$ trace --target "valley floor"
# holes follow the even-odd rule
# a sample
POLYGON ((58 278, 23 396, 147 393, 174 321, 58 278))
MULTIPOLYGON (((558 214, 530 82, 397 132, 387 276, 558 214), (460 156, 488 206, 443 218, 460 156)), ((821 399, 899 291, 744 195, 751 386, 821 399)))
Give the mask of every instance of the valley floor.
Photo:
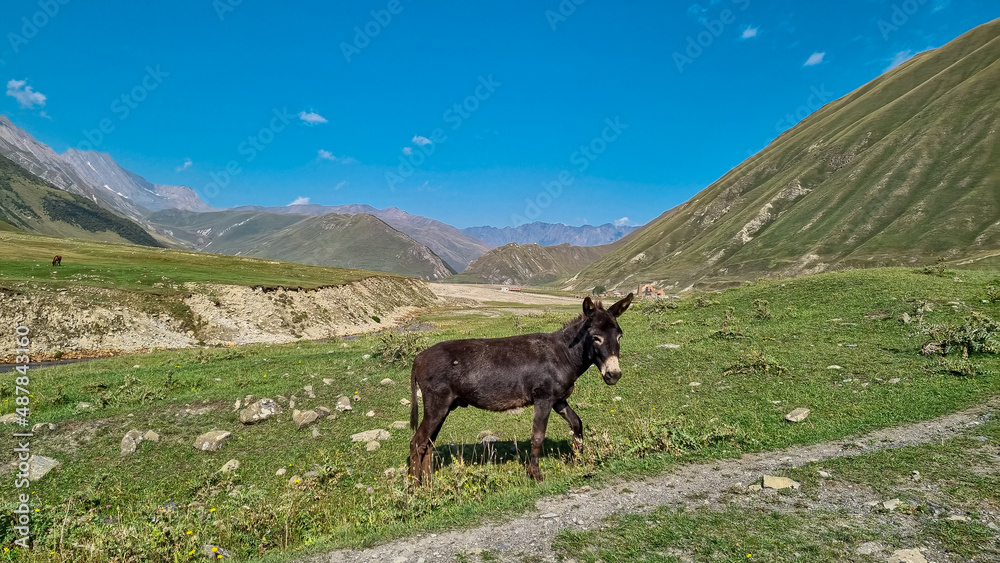
POLYGON ((448 302, 456 304, 506 303, 540 305, 564 305, 579 304, 581 300, 575 298, 532 293, 501 291, 499 286, 495 286, 472 284, 455 284, 431 283, 430 287, 434 294, 448 302))

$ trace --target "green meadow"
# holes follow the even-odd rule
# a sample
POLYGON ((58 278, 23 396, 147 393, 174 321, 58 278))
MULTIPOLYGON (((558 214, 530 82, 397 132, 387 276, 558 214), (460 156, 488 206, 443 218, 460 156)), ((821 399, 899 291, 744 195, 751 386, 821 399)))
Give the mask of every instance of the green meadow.
MULTIPOLYGON (((180 561, 204 559, 207 553, 242 560, 278 561, 335 547, 369 545, 423 530, 440 530, 530 508, 538 497, 578 487, 663 472, 684 463, 818 442, 938 416, 983 402, 1000 390, 1000 363, 991 319, 1000 318, 1000 272, 935 269, 854 270, 795 279, 761 281, 721 292, 686 295, 681 299, 638 302, 621 318, 623 379, 613 388, 604 384, 594 368, 579 380, 570 402, 585 424, 585 450, 577 460, 570 456, 570 431, 561 417, 551 416, 541 469, 547 480, 537 485, 524 475, 532 412, 496 413, 460 408, 447 419, 436 446, 436 478, 431 486, 413 489, 405 476, 411 430, 391 428, 394 422, 409 420, 409 357, 436 341, 555 330, 578 313, 578 307, 529 308, 520 316, 496 309, 428 309, 416 320, 424 330, 284 345, 189 349, 118 357, 30 371, 31 423, 52 422, 57 427, 32 439, 32 452, 60 460, 61 465, 32 486, 32 550, 13 546, 12 495, 4 495, 0 518, 1 561, 180 561), (242 425, 233 404, 246 396, 277 398, 285 413, 254 425, 242 425), (326 406, 334 413, 298 431, 291 420, 290 399, 300 411, 326 406), (213 429, 233 432, 219 452, 195 450, 194 438, 213 429), (159 442, 143 441, 132 455, 119 455, 121 439, 131 429, 159 433, 159 442), (926 357, 920 353, 922 344, 945 337, 970 351, 926 357), (373 452, 348 436, 378 427, 392 434, 373 452), (798 406, 812 410, 805 424, 788 424, 783 416, 798 406), (241 462, 237 471, 222 474, 219 469, 232 458, 241 462), (351 397, 352 411, 335 410, 339 397, 351 397), (494 443, 479 443, 484 430, 498 437, 494 443)), ((4 376, 0 415, 15 409, 10 376, 4 376)), ((567 539, 566 550, 584 549, 590 538, 567 539)), ((134 277, 114 283, 141 285, 134 277)), ((6 431, 4 448, 15 447, 6 431)))

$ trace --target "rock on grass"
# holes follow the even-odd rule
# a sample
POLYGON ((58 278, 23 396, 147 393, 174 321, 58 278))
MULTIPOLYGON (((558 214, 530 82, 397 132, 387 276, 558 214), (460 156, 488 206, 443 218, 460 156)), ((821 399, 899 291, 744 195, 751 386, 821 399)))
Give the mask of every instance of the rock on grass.
POLYGON ((194 445, 195 448, 204 451, 218 451, 231 436, 231 432, 218 430, 205 433, 196 438, 194 445))

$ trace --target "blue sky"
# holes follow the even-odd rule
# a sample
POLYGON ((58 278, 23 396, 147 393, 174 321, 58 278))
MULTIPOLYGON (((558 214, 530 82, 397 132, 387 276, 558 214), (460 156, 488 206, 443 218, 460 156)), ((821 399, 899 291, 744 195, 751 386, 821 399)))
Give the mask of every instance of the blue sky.
POLYGON ((996 0, 851 0, 815 3, 751 0, 703 0, 699 3, 571 0, 433 2, 429 0, 277 3, 260 0, 212 0, 157 2, 54 0, 6 0, 0 10, 0 77, 7 86, 0 111, 58 152, 74 147, 108 152, 125 167, 156 183, 191 186, 212 206, 285 205, 297 200, 325 204, 367 203, 379 207, 394 206, 462 227, 485 224, 504 226, 532 220, 595 224, 623 220, 640 225, 693 196, 823 103, 845 95, 915 53, 940 46, 972 28, 1000 16, 996 0))

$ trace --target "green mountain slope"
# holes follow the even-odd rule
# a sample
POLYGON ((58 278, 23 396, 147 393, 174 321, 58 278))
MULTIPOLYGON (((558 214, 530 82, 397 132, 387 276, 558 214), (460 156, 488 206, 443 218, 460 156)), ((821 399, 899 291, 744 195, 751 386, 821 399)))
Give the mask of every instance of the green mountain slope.
POLYGON ((621 243, 614 252, 586 269, 571 285, 576 288, 647 280, 682 288, 700 282, 744 280, 769 275, 796 275, 840 268, 929 263, 940 257, 957 259, 1000 247, 1000 23, 999 19, 975 29, 939 49, 923 53, 845 97, 828 104, 696 196, 621 243))
POLYGON ((317 216, 271 213, 246 208, 205 213, 176 210, 165 210, 150 215, 148 219, 156 231, 183 241, 195 249, 218 253, 278 259, 314 265, 382 271, 433 280, 445 278, 454 273, 433 251, 375 217, 364 213, 353 215, 331 214, 317 216))
POLYGON ((7 158, 0 155, 0 230, 8 231, 15 229, 27 232, 96 241, 127 243, 156 247, 163 246, 138 224, 103 208, 83 197, 56 188, 41 181, 7 158))
POLYGON ((510 243, 504 246, 491 250, 471 264, 461 273, 446 280, 459 283, 522 284, 543 285, 573 276, 586 266, 603 257, 611 251, 612 245, 588 247, 573 246, 566 244, 551 246, 542 246, 535 244, 520 245, 516 243, 510 243))

